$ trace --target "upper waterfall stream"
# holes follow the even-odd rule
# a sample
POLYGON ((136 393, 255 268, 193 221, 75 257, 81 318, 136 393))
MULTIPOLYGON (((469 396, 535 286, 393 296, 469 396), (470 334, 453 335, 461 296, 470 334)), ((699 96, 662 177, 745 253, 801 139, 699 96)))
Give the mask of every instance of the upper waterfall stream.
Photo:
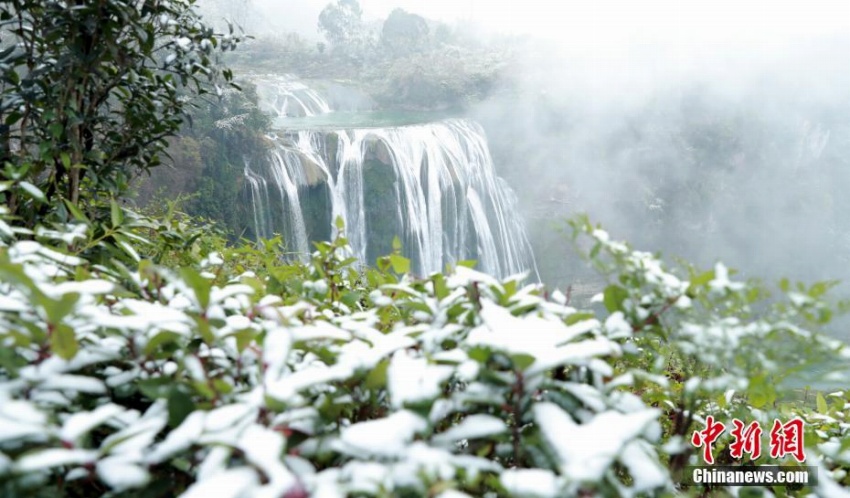
MULTIPOLYGON (((507 184, 496 175, 485 135, 479 124, 460 118, 410 124, 411 115, 401 115, 402 125, 387 126, 392 116, 382 112, 375 126, 365 126, 371 113, 360 112, 356 119, 360 126, 336 126, 331 105, 318 92, 288 77, 258 81, 263 106, 278 116, 276 134, 269 137, 269 150, 264 161, 246 162, 245 177, 253 209, 255 236, 266 238, 280 232, 290 252, 302 255, 310 253, 310 242, 334 236, 334 220, 341 217, 354 254, 362 263, 373 264, 377 257, 391 253, 393 237, 399 236, 413 272, 423 276, 464 260, 477 260, 479 270, 501 277, 526 271, 536 274, 534 259, 521 217, 517 212, 517 199, 507 184)), ((353 112, 341 113, 344 120, 351 120, 353 112)))

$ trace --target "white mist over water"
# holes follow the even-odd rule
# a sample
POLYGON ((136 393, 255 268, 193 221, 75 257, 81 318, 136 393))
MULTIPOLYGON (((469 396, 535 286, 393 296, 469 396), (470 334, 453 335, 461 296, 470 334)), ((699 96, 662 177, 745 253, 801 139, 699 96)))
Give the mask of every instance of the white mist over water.
MULTIPOLYGON (((478 124, 468 120, 452 119, 432 123, 378 128, 342 129, 323 127, 281 130, 278 136, 270 137, 271 144, 267 163, 246 165, 245 174, 253 208, 256 235, 265 238, 281 232, 290 250, 302 255, 310 253, 310 239, 325 234, 333 236, 333 219, 342 218, 346 235, 358 260, 369 265, 385 251, 393 236, 398 234, 415 273, 422 275, 442 271, 446 265, 476 259, 481 270, 501 277, 530 270, 536 275, 536 266, 523 223, 516 210, 517 198, 506 183, 496 176, 486 137, 478 124), (306 203, 311 203, 311 215, 305 216, 306 203)), ((304 112, 330 108, 317 93, 298 82, 294 89, 311 98, 292 98, 296 92, 289 88, 267 89, 270 80, 259 81, 259 95, 276 97, 274 108, 280 108, 281 96, 303 105, 304 112), (315 99, 321 100, 321 106, 312 106, 315 99)), ((291 81, 281 78, 272 85, 287 87, 291 81)))

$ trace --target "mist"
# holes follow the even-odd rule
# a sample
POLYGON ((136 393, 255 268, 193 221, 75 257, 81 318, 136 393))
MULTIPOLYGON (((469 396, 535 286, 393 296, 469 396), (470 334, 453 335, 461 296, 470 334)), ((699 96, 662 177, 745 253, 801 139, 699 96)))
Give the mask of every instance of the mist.
POLYGON ((850 41, 850 13, 821 4, 749 5, 736 9, 740 15, 732 16, 732 5, 714 2, 718 7, 662 16, 632 17, 624 34, 625 15, 616 15, 607 26, 601 8, 593 12, 595 36, 584 39, 571 32, 557 38, 545 30, 525 46, 501 92, 474 109, 472 115, 486 127, 500 174, 516 189, 532 234, 542 271, 555 285, 568 285, 582 278, 581 267, 563 263, 570 249, 551 228, 579 211, 638 247, 707 266, 720 259, 749 277, 846 280, 850 275, 850 206, 845 199, 850 183, 850 66, 846 59, 850 41))

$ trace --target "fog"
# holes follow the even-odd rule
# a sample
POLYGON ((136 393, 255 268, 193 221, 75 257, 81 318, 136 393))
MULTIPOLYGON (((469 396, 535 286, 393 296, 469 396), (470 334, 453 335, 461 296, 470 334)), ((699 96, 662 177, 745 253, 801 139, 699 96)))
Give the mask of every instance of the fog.
POLYGON ((850 73, 844 49, 850 46, 847 36, 831 34, 750 46, 697 47, 689 58, 667 45, 648 43, 599 58, 576 53, 575 49, 545 50, 545 45, 522 59, 517 86, 476 109, 476 117, 485 124, 503 173, 521 194, 527 213, 538 221, 583 210, 617 234, 646 249, 682 256, 705 265, 720 257, 754 277, 847 278, 850 226, 845 198, 850 184, 850 73))
MULTIPOLYGON (((850 3, 833 0, 693 0, 687 1, 665 0, 580 0, 568 2, 552 2, 548 0, 502 1, 462 0, 361 0, 366 19, 383 19, 393 8, 401 8, 428 18, 448 22, 461 22, 473 29, 505 33, 525 33, 567 44, 598 48, 602 45, 617 47, 636 38, 647 40, 665 40, 680 46, 709 42, 738 41, 780 43, 789 36, 818 36, 843 32, 850 28, 850 3)), ((317 36, 315 20, 327 0, 200 0, 201 5, 210 4, 218 6, 229 16, 251 10, 256 14, 248 27, 255 33, 282 29, 295 30, 317 36)))

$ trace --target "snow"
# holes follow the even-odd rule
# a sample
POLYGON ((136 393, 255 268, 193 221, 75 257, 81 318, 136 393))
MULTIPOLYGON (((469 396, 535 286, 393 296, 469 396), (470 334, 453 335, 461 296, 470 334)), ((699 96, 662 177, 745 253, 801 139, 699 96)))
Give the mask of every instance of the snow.
POLYGON ((96 466, 96 470, 98 477, 115 491, 118 492, 131 488, 139 488, 145 486, 150 480, 151 476, 145 469, 128 461, 124 458, 120 457, 108 457, 99 461, 96 466))
POLYGON ((106 388, 103 382, 95 378, 77 375, 63 374, 65 375, 54 375, 49 377, 42 383, 41 387, 45 389, 68 390, 84 393, 97 394, 106 394, 106 388))
POLYGON ((626 445, 621 454, 620 460, 626 467, 633 480, 631 488, 636 492, 644 492, 663 487, 667 485, 669 480, 668 473, 666 469, 659 465, 657 456, 652 448, 646 441, 634 440, 626 445))
POLYGON ((199 466, 196 478, 198 482, 204 481, 224 471, 229 460, 233 452, 231 448, 224 446, 213 446, 209 451, 205 458, 199 466))
POLYGON ((417 441, 410 445, 402 461, 392 467, 392 479, 398 486, 415 487, 420 485, 424 477, 425 482, 447 481, 453 478, 456 473, 455 463, 452 454, 444 450, 431 447, 421 441, 417 441))
POLYGON ((395 352, 388 368, 387 376, 390 398, 394 407, 400 408, 408 404, 414 404, 421 401, 426 401, 438 397, 442 391, 441 385, 448 380, 454 371, 454 367, 439 365, 431 365, 426 358, 416 358, 412 356, 405 350, 395 352))
POLYGON ((492 436, 501 434, 507 431, 507 427, 501 419, 490 415, 477 414, 467 416, 458 424, 453 426, 444 432, 433 437, 432 439, 435 444, 452 444, 458 441, 466 439, 473 439, 492 436))
MULTIPOLYGON (((46 424, 49 418, 43 412, 38 410, 33 404, 27 401, 11 400, 0 394, 0 417, 10 420, 34 425, 36 426, 46 424)), ((8 422, 4 422, 0 424, 0 433, 3 433, 4 425, 8 422)))
POLYGON ((529 355, 537 360, 527 368, 527 374, 535 374, 558 365, 582 363, 594 356, 620 353, 619 348, 614 343, 602 338, 567 344, 578 337, 599 327, 599 322, 595 320, 586 320, 568 327, 558 320, 547 320, 537 317, 518 318, 505 309, 485 301, 482 305, 481 316, 485 325, 474 328, 469 334, 466 340, 467 346, 482 346, 512 354, 520 354, 529 355))
POLYGON ((204 420, 204 431, 209 432, 219 432, 233 427, 243 420, 256 417, 256 409, 250 405, 244 404, 236 404, 220 407, 208 412, 204 420))
POLYGON ((542 498, 554 497, 558 497, 560 487, 557 476, 550 471, 542 469, 507 469, 500 476, 500 482, 505 489, 510 495, 514 496, 542 498))
POLYGON ((598 481, 630 441, 641 436, 658 418, 660 411, 653 409, 627 414, 608 411, 595 416, 592 420, 581 425, 576 424, 570 416, 554 403, 538 403, 533 409, 535 418, 545 440, 560 459, 559 467, 563 475, 577 481, 598 481))
POLYGON ((606 408, 606 403, 603 395, 601 392, 589 385, 570 382, 562 382, 558 384, 559 388, 573 395, 586 407, 596 412, 603 412, 606 408))
POLYGON ((613 338, 623 338, 631 336, 633 332, 632 326, 626 321, 622 311, 617 311, 613 313, 606 319, 604 327, 608 332, 608 337, 613 338))
POLYGON ((75 414, 70 417, 65 421, 59 434, 63 441, 70 442, 75 442, 94 428, 104 423, 115 416, 123 412, 123 407, 110 403, 101 406, 90 412, 83 412, 75 414))
POLYGON ((353 371, 351 367, 339 364, 331 366, 320 366, 316 365, 293 373, 284 377, 280 380, 267 385, 267 394, 281 401, 285 401, 295 396, 298 392, 315 386, 326 385, 332 382, 346 379, 352 375, 353 371))
POLYGON ((710 289, 714 292, 719 293, 723 293, 728 290, 733 291, 741 290, 744 286, 743 282, 733 283, 729 278, 729 273, 727 267, 722 263, 719 262, 715 264, 715 277, 708 284, 710 289))
POLYGON ((355 493, 359 492, 370 494, 378 494, 381 488, 386 488, 389 480, 390 470, 384 465, 379 463, 354 461, 345 465, 341 472, 341 479, 349 482, 348 488, 355 493))
POLYGON ((426 430, 428 426, 427 421, 415 413, 408 410, 402 410, 392 414, 385 418, 356 423, 342 430, 338 447, 340 451, 354 455, 363 453, 376 456, 395 456, 403 454, 408 450, 408 445, 413 439, 416 434, 426 430))
POLYGON ((270 481, 269 485, 278 490, 279 495, 296 484, 296 479, 288 469, 281 462, 285 447, 285 440, 281 434, 261 426, 254 424, 245 429, 237 445, 243 452, 246 459, 260 469, 270 481))
POLYGON ((15 471, 20 472, 32 472, 55 467, 71 465, 83 465, 95 461, 98 455, 96 451, 77 449, 71 449, 58 448, 54 449, 48 449, 29 453, 18 459, 15 465, 15 471))
POLYGON ((207 414, 205 411, 196 411, 189 414, 179 426, 169 433, 165 440, 155 446, 150 454, 146 457, 148 461, 155 464, 163 462, 173 455, 186 449, 196 442, 203 432, 205 419, 207 414))
POLYGON ((239 498, 244 496, 247 491, 256 487, 259 483, 259 477, 255 471, 248 467, 240 467, 229 469, 203 480, 200 480, 191 486, 180 498, 239 498))
POLYGON ((469 495, 453 489, 449 489, 440 493, 436 498, 473 498, 469 495))

